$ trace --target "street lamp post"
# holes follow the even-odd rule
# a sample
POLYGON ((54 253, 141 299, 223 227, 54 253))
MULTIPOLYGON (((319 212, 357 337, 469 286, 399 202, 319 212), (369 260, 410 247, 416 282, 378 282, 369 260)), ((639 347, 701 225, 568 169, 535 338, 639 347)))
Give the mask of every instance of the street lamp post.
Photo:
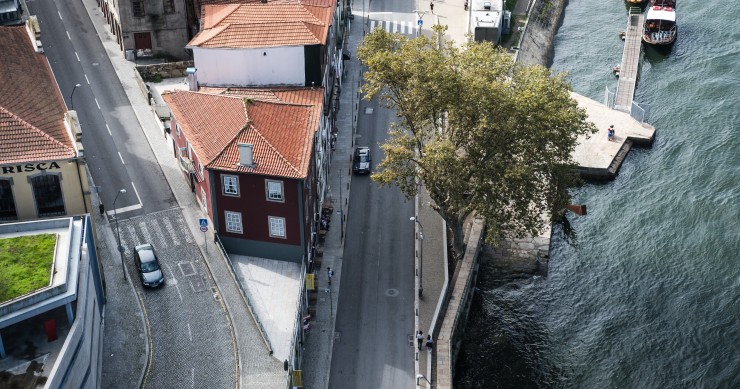
POLYGON ((76 84, 73 89, 71 93, 70 100, 71 110, 74 110, 74 104, 73 97, 75 92, 77 88, 81 86, 81 84, 76 84))
POLYGON ((126 194, 126 189, 120 189, 115 198, 113 203, 114 217, 116 224, 116 229, 118 246, 118 250, 120 255, 123 273, 124 279, 125 280, 127 279, 126 274, 123 255, 123 248, 121 244, 120 236, 120 232, 118 222, 116 206, 116 202, 120 194, 126 194))
POLYGON ((413 216, 415 217, 410 217, 410 220, 415 222, 419 228, 419 238, 420 242, 419 249, 419 259, 420 257, 419 266, 419 288, 418 293, 419 297, 422 297, 423 291, 422 281, 423 267, 423 242, 424 238, 423 231, 423 227, 419 220, 418 221, 418 216, 413 216))

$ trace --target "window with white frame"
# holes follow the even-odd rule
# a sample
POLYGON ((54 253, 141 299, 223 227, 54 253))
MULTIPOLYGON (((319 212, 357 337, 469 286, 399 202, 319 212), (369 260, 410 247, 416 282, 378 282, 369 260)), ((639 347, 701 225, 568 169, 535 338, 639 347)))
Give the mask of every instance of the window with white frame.
POLYGON ((222 180, 223 194, 229 196, 239 196, 238 180, 238 176, 223 175, 222 180))
POLYGON ((225 211, 226 228, 227 232, 238 233, 243 233, 242 224, 242 220, 241 213, 237 212, 225 211))
POLYGON ((279 217, 269 217, 270 237, 285 238, 286 237, 285 224, 285 218, 279 217))
POLYGON ((266 180, 267 192, 267 200, 271 201, 282 202, 284 201, 283 190, 283 182, 281 181, 266 180))

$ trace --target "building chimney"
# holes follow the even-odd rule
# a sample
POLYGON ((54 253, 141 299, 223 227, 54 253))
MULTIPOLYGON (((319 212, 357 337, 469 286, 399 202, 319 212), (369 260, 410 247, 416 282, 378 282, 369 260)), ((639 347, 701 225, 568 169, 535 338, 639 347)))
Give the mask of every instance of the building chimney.
POLYGON ((194 67, 189 67, 186 69, 186 73, 189 89, 191 91, 196 91, 198 90, 198 86, 197 75, 196 76, 197 69, 194 67))
POLYGON ((254 167, 253 148, 253 144, 240 143, 238 144, 239 150, 239 165, 250 167, 254 167))

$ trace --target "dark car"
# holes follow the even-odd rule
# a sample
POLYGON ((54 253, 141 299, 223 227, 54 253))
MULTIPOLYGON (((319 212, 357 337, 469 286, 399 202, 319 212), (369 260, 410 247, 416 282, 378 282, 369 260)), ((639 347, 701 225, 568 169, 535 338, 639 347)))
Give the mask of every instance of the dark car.
POLYGON ((155 251, 152 245, 147 243, 135 247, 135 262, 137 269, 139 272, 142 283, 145 287, 157 287, 163 284, 165 280, 155 251))
POLYGON ((353 173, 360 174, 366 174, 370 173, 371 169, 371 164, 370 147, 356 147, 354 152, 353 161, 353 173))

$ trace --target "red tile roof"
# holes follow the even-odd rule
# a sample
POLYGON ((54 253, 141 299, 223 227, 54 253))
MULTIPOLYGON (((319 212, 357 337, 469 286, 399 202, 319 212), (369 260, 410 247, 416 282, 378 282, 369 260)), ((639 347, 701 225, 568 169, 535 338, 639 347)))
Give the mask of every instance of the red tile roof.
POLYGON ((326 5, 314 0, 310 4, 293 0, 275 0, 267 3, 238 1, 223 3, 203 5, 202 30, 189 42, 188 47, 229 48, 253 48, 326 44, 329 26, 331 25, 335 6, 335 0, 325 1, 326 5))
POLYGON ((237 88, 203 88, 200 92, 180 91, 165 93, 163 97, 204 166, 211 169, 293 178, 303 178, 307 176, 312 151, 314 133, 319 129, 323 89, 290 89, 274 90, 237 88), (239 164, 239 143, 254 144, 253 153, 256 166, 251 168, 239 164))
POLYGON ((66 107, 45 56, 35 52, 25 26, 0 27, 0 164, 7 164, 56 159, 73 158, 76 153, 64 124, 64 115, 66 107))

